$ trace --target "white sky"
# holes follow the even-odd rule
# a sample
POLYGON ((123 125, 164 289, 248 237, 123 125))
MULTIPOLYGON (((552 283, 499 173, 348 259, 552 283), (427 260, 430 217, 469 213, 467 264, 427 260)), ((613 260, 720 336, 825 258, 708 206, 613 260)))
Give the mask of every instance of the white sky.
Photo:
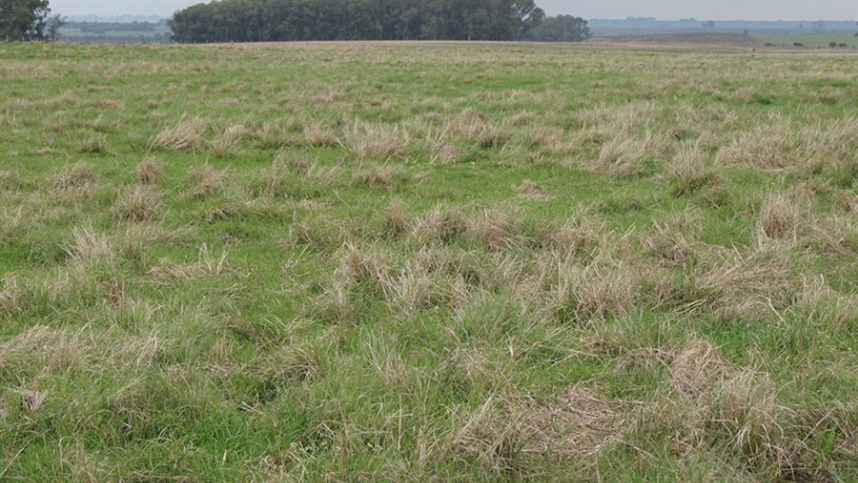
MULTIPOLYGON (((858 20, 858 0, 536 0, 537 5, 544 9, 549 15, 570 14, 588 19, 599 18, 653 17, 668 20, 692 17, 707 20, 858 20)), ((102 16, 135 15, 156 15, 169 18, 173 12, 195 4, 209 2, 201 0, 50 0, 51 12, 71 16, 94 14, 102 16)))

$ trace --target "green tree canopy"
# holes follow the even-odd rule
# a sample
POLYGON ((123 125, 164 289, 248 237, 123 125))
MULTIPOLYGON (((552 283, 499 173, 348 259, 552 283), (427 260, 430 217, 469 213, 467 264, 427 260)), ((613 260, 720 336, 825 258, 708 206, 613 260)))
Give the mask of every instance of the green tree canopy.
POLYGON ((591 33, 588 26, 588 22, 582 18, 566 15, 560 15, 558 16, 545 19, 543 22, 531 31, 527 38, 530 40, 546 42, 578 42, 591 38, 591 33))
POLYGON ((534 0, 225 0, 208 4, 199 4, 176 12, 170 22, 174 40, 187 43, 224 42, 335 40, 514 40, 522 38, 542 21, 545 13, 535 5, 534 0))
POLYGON ((7 41, 17 41, 40 40, 45 38, 44 31, 48 15, 50 11, 48 0, 0 0, 0 40, 7 41))

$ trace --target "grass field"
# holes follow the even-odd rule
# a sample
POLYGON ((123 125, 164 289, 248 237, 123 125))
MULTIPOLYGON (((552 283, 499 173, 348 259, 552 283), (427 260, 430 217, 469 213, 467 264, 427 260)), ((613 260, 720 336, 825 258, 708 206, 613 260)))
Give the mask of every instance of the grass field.
POLYGON ((830 48, 831 43, 837 44, 837 48, 858 49, 858 36, 846 34, 830 34, 826 35, 822 34, 816 35, 811 34, 809 35, 757 35, 753 36, 764 42, 779 46, 793 46, 796 42, 806 47, 817 48, 830 48), (846 47, 840 45, 844 43, 846 47))
POLYGON ((0 46, 0 480, 48 481, 539 480, 817 481, 858 479, 858 76, 854 51, 753 52, 750 48, 663 47, 501 44, 311 44, 200 46, 97 46, 34 43, 0 46))

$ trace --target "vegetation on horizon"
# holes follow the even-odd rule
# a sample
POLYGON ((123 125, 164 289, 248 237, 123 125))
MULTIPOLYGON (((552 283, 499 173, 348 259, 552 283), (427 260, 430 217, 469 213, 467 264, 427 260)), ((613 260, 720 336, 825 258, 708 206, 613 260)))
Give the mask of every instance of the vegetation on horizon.
POLYGON ((428 2, 421 0, 353 0, 333 2, 318 0, 280 0, 268 2, 257 0, 226 0, 221 2, 195 5, 175 13, 170 21, 174 41, 183 43, 246 42, 330 40, 516 40, 524 38, 543 21, 545 14, 532 0, 455 0, 447 2, 428 2))
POLYGON ((0 45, 0 451, 0 480, 185 481, 449 480, 850 481, 858 479, 858 77, 855 52, 710 47, 589 45, 462 43, 331 43, 194 46, 121 46, 20 43, 0 45))

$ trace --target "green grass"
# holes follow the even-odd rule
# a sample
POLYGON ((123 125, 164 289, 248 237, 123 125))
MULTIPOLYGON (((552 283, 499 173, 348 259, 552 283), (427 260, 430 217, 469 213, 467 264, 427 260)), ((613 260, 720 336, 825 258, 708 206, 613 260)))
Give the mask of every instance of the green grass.
POLYGON ((457 43, 344 43, 189 46, 0 45, 0 480, 520 480, 715 480, 858 479, 858 255, 858 177, 856 54, 843 48, 829 55, 671 47, 670 53, 644 47, 457 43))
POLYGON ((837 49, 858 49, 858 36, 847 34, 810 34, 806 35, 756 35, 754 36, 764 42, 779 46, 793 46, 796 42, 806 47, 815 48, 830 48, 831 43, 837 44, 837 49), (846 47, 839 45, 844 43, 846 47))

